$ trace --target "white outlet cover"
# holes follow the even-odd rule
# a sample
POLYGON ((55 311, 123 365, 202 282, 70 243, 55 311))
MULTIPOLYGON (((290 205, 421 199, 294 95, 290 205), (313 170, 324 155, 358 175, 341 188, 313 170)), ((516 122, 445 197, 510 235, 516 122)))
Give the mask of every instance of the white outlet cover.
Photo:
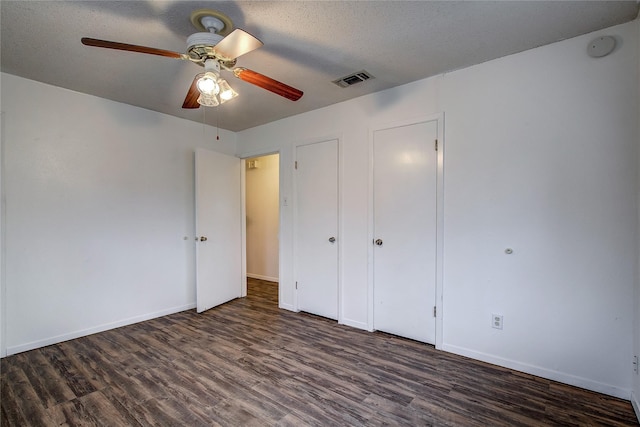
POLYGON ((491 324, 493 328, 498 329, 503 329, 503 315, 493 313, 492 316, 491 324))

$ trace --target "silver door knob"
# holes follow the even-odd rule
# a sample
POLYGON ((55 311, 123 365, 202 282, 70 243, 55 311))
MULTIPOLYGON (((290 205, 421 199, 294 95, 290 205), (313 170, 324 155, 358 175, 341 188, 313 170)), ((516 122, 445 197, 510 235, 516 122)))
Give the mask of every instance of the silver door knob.
POLYGON ((201 236, 200 239, 201 242, 207 241, 208 240, 207 237, 203 236, 201 236))
POLYGON ((333 243, 337 240, 336 239, 335 237, 331 237, 327 240, 331 243, 333 243))
POLYGON ((378 246, 382 246, 383 244, 383 243, 382 239, 376 239, 375 241, 374 239, 374 244, 378 246))

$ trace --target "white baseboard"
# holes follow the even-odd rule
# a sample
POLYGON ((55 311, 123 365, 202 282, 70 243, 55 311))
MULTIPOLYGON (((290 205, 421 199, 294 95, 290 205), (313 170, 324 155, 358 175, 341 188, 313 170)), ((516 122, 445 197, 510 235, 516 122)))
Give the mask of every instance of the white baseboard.
POLYGON ((637 418, 639 423, 640 423, 640 404, 639 397, 635 392, 631 392, 631 402, 637 418))
POLYGON ((584 378, 548 369, 511 360, 449 344, 443 344, 442 350, 496 365, 512 369, 544 378, 593 391, 619 398, 629 400, 631 396, 631 390, 618 387, 584 378))
POLYGON ((113 329, 123 326, 129 325, 183 311, 192 309, 196 307, 195 303, 185 305, 171 308, 126 319, 93 327, 36 341, 9 347, 6 350, 7 356, 35 349, 54 344, 113 329))
POLYGON ((248 278, 252 278, 262 280, 279 283, 279 278, 277 277, 272 277, 255 274, 251 273, 247 273, 246 275, 248 278))

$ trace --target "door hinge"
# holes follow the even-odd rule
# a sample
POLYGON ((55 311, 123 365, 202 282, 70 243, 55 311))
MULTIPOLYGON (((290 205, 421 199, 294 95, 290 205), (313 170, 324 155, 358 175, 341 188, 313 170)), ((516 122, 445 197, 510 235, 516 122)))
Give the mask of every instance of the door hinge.
POLYGON ((438 151, 438 140, 436 139, 434 143, 435 151, 438 151))
POLYGON ((435 305, 433 308, 433 317, 436 317, 437 311, 437 309, 435 305))
POLYGON ((299 162, 295 161, 295 166, 294 167, 297 171, 298 167, 298 163, 299 162))
POLYGON ((297 291, 298 287, 298 283, 296 280, 295 284, 295 288, 297 291))
POLYGON ((637 356, 633 356, 633 369, 636 374, 638 374, 638 356, 636 355, 637 356))

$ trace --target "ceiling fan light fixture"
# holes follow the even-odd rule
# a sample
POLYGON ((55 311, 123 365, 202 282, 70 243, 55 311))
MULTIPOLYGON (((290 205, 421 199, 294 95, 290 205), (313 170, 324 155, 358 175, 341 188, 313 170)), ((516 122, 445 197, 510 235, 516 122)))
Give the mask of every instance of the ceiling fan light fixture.
POLYGON ((218 77, 215 73, 211 72, 206 72, 199 80, 198 78, 197 87, 201 94, 207 96, 213 96, 217 95, 220 91, 220 86, 218 83, 218 77))
POLYGON ((224 103, 238 96, 237 92, 231 88, 227 81, 223 79, 219 79, 218 83, 220 90, 219 97, 220 99, 220 103, 224 103))
POLYGON ((217 106, 239 95, 230 87, 227 81, 220 77, 220 64, 214 59, 209 58, 204 62, 205 73, 196 81, 196 87, 200 95, 197 100, 198 104, 204 106, 217 106))

